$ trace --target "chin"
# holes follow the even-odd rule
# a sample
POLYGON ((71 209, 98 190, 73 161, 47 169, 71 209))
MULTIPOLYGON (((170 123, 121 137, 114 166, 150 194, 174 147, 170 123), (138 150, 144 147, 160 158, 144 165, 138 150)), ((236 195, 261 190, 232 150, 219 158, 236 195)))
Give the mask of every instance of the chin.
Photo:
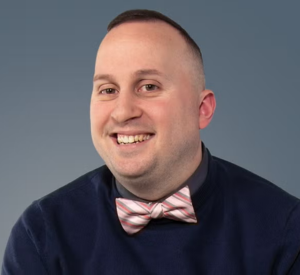
POLYGON ((150 170, 145 167, 137 166, 137 164, 130 164, 132 165, 120 166, 116 167, 116 166, 110 168, 110 169, 117 179, 118 178, 129 179, 133 180, 134 179, 138 179, 142 178, 147 175, 146 174, 150 170))
POLYGON ((146 174, 142 172, 144 171, 133 170, 135 171, 129 170, 117 170, 119 171, 114 171, 114 173, 112 174, 114 174, 121 178, 126 179, 135 179, 143 177, 146 174))

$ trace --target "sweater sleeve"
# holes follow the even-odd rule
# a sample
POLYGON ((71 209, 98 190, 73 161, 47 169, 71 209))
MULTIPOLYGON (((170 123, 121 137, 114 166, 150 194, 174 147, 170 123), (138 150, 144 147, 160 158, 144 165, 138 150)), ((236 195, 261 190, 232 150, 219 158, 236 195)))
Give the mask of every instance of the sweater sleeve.
POLYGON ((299 253, 296 260, 295 261, 291 268, 290 272, 287 274, 291 275, 295 275, 300 274, 300 253, 299 253))
POLYGON ((44 263, 44 259, 42 255, 43 249, 45 246, 45 229, 44 222, 39 209, 37 203, 33 203, 29 208, 27 208, 14 226, 11 232, 4 256, 1 275, 12 275, 16 274, 20 275, 24 274, 37 275, 44 275, 48 274, 46 267, 44 263))
POLYGON ((290 214, 286 223, 285 230, 283 238, 281 250, 279 255, 277 272, 274 274, 300 274, 300 205, 299 200, 295 207, 291 210, 290 214))

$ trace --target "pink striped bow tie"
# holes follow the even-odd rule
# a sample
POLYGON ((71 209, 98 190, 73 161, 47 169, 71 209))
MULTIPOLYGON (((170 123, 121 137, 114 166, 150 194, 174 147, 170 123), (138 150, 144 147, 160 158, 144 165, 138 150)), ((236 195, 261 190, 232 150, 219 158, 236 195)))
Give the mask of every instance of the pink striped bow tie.
POLYGON ((161 202, 147 203, 121 198, 116 198, 117 213, 122 226, 125 231, 130 235, 136 233, 148 224, 151 219, 166 218, 182 221, 189 223, 196 223, 197 221, 190 197, 190 189, 186 186, 177 192, 161 202))

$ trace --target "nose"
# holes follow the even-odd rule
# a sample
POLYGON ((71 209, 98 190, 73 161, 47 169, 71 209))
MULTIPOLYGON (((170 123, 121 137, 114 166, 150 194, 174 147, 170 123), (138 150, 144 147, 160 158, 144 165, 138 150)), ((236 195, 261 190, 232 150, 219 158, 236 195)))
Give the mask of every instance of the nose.
POLYGON ((118 123, 123 123, 128 121, 134 119, 141 117, 142 113, 142 110, 138 103, 138 98, 132 93, 125 91, 119 93, 119 95, 115 102, 116 102, 115 106, 111 114, 112 119, 116 121, 118 123))

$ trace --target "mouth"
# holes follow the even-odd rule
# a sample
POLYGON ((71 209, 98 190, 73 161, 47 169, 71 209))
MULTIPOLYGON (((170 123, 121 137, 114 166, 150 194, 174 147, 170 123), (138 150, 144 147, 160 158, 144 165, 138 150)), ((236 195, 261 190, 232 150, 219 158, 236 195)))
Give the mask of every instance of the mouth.
POLYGON ((120 134, 117 133, 112 135, 112 137, 116 139, 117 144, 121 145, 125 145, 142 143, 150 139, 153 135, 153 134, 146 133, 142 133, 133 135, 128 135, 120 134))

